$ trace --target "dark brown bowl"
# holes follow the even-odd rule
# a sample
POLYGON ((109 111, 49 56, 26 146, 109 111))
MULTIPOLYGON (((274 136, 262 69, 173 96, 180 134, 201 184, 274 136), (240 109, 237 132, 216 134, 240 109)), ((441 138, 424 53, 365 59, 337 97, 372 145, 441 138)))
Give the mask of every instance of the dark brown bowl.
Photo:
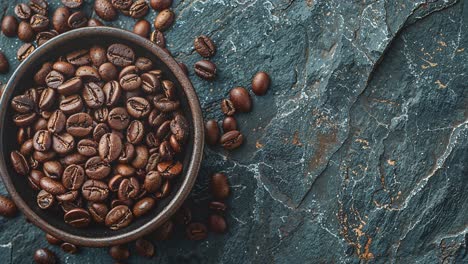
POLYGON ((0 101, 0 172, 3 181, 16 204, 29 220, 47 233, 63 240, 77 245, 93 247, 102 247, 130 242, 150 233, 171 217, 182 204, 191 190, 195 182, 203 155, 204 138, 203 119, 198 98, 190 81, 174 59, 166 52, 151 42, 133 33, 118 29, 106 27, 94 27, 75 30, 59 35, 37 49, 17 68, 7 84, 0 101), (94 226, 83 229, 74 228, 64 223, 62 215, 42 210, 36 204, 36 193, 29 187, 26 177, 19 175, 14 171, 9 157, 12 150, 18 149, 16 138, 17 130, 12 121, 13 112, 10 106, 10 102, 12 97, 21 93, 32 86, 32 76, 40 67, 42 63, 52 60, 75 49, 88 47, 94 44, 108 45, 112 43, 123 43, 132 47, 139 56, 146 56, 154 61, 156 65, 166 73, 165 77, 176 84, 184 112, 191 125, 189 143, 186 148, 184 167, 184 174, 175 182, 173 191, 168 198, 161 200, 153 212, 144 217, 138 218, 129 226, 120 230, 114 231, 102 226, 94 226))

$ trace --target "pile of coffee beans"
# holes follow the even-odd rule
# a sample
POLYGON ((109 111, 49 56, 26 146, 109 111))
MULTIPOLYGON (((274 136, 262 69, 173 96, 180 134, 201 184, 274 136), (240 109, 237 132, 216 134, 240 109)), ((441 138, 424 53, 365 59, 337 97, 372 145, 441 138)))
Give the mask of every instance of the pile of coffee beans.
POLYGON ((154 208, 157 202, 170 194, 172 182, 182 173, 183 152, 189 133, 189 125, 181 110, 175 84, 163 78, 163 71, 154 68, 152 60, 144 57, 138 57, 130 47, 117 43, 106 47, 97 45, 87 49, 77 50, 65 55, 51 65, 45 64, 34 77, 37 86, 12 99, 11 106, 16 113, 12 120, 18 127, 18 150, 11 153, 11 161, 16 172, 27 177, 32 188, 37 191, 37 204, 41 209, 50 210, 59 206, 64 213, 64 222, 79 229, 94 223, 104 225, 114 231, 128 226, 133 220, 146 214, 154 208), (48 88, 41 87, 44 82, 48 88))

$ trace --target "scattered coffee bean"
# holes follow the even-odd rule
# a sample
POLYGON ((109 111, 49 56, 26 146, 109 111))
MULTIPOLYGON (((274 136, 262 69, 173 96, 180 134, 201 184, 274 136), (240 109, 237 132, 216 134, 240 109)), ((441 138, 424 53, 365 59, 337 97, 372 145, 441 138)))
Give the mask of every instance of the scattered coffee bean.
POLYGON ((46 31, 40 32, 36 35, 36 41, 38 46, 40 46, 42 45, 51 39, 58 35, 58 32, 54 30, 50 31, 46 31))
POLYGON ((150 0, 150 4, 153 9, 158 11, 162 11, 171 7, 173 0, 150 0))
POLYGON ((235 118, 231 116, 227 116, 223 121, 222 125, 224 133, 226 133, 233 130, 237 130, 237 122, 235 118))
POLYGON ((104 26, 104 25, 100 20, 93 18, 92 18, 88 20, 87 26, 90 27, 95 27, 104 26))
POLYGON ((18 28, 18 22, 16 18, 12 16, 7 15, 6 17, 5 15, 2 21, 2 26, 1 26, 3 34, 8 37, 12 37, 16 36, 18 28))
POLYGON ((49 21, 48 17, 45 16, 40 14, 36 14, 32 16, 30 20, 30 24, 32 28, 35 32, 39 32, 43 31, 47 29, 49 25, 49 21))
POLYGON ((130 6, 129 11, 129 15, 133 18, 140 18, 144 16, 148 13, 149 9, 148 5, 145 0, 137 0, 130 6))
POLYGON ((201 78, 208 80, 213 80, 216 76, 217 70, 216 66, 213 62, 205 60, 202 60, 195 63, 194 68, 196 74, 201 78))
POLYGON ((218 124, 219 123, 215 120, 207 120, 205 124, 205 132, 206 140, 209 145, 215 145, 218 143, 220 134, 218 124))
POLYGON ((32 13, 32 11, 28 4, 22 3, 16 5, 14 11, 16 16, 21 19, 23 20, 27 20, 31 17, 32 13))
POLYGON ((205 225, 201 223, 192 223, 187 226, 186 231, 187 238, 190 240, 202 240, 206 239, 207 235, 207 229, 205 225))
POLYGON ((257 95, 264 95, 267 91, 270 85, 271 80, 270 79, 269 75, 265 72, 261 72, 263 71, 259 72, 253 77, 252 82, 252 91, 257 95))
POLYGON ((252 107, 252 105, 250 95, 246 89, 242 87, 236 87, 230 91, 230 99, 232 102, 236 110, 238 110, 241 112, 250 112, 252 107))
POLYGON ((208 221, 209 223, 210 230, 216 233, 225 233, 227 228, 226 220, 225 220, 223 216, 216 214, 211 214, 208 221))
POLYGON ((34 254, 34 259, 35 263, 40 264, 55 264, 56 262, 56 258, 54 253, 48 249, 44 248, 40 248, 42 249, 37 249, 34 254))
POLYGON ((68 24, 68 21, 70 16, 70 12, 68 8, 64 7, 60 7, 55 10, 55 11, 52 18, 52 24, 54 29, 59 33, 63 33, 69 30, 70 30, 70 28, 68 24))
POLYGON ((147 20, 144 19, 137 21, 133 28, 133 32, 145 38, 147 38, 149 34, 151 29, 151 25, 150 24, 147 20))
POLYGON ((106 217, 105 221, 105 225, 109 227, 112 230, 117 230, 123 228, 127 226, 131 223, 133 219, 133 215, 131 211, 128 207, 128 206, 123 205, 119 205, 110 210, 106 217))
POLYGON ((48 11, 48 2, 45 0, 30 0, 29 5, 32 10, 36 13, 44 16, 47 15, 48 11))
MULTIPOLYGON (((73 29, 74 29, 87 26, 88 19, 85 13, 80 11, 77 11, 70 15, 70 16, 68 19, 68 26, 73 29)), ((68 1, 72 2, 71 0, 68 1)))
POLYGON ((8 60, 2 51, 1 53, 0 51, 0 74, 7 73, 9 70, 9 64, 8 60))
POLYGON ((13 217, 15 216, 17 212, 17 208, 13 201, 8 198, 4 196, 0 195, 0 216, 7 217, 13 217))
POLYGON ((59 245, 63 243, 63 241, 49 234, 45 234, 47 235, 45 236, 48 243, 52 245, 59 245))
POLYGON ((30 43, 25 43, 18 49, 17 54, 17 59, 20 61, 22 61, 28 57, 35 49, 35 47, 30 43))
POLYGON ((242 145, 244 138, 242 134, 238 131, 237 130, 233 130, 226 133, 221 137, 220 142, 224 149, 231 150, 238 148, 241 144, 242 145))
POLYGON ((33 29, 29 23, 24 21, 21 21, 18 27, 18 37, 21 41, 26 42, 30 42, 33 40, 34 40, 35 33, 33 30, 33 29))
POLYGON ((111 2, 113 6, 117 9, 122 10, 128 10, 133 3, 133 0, 112 0, 111 2))
POLYGON ((221 173, 216 173, 212 175, 210 185, 212 193, 215 198, 223 200, 227 198, 228 198, 230 192, 228 180, 225 174, 221 173))
POLYGON ((209 208, 214 211, 218 213, 224 213, 226 211, 227 207, 224 203, 215 201, 213 201, 209 203, 209 208))
POLYGON ((156 202, 155 199, 154 199, 150 197, 146 197, 138 201, 134 206, 132 212, 133 210, 133 214, 135 217, 139 217, 146 214, 152 210, 155 205, 156 202))
POLYGON ((154 26, 157 30, 162 31, 164 31, 171 27, 174 22, 175 18, 175 16, 173 12, 169 9, 165 9, 158 14, 154 21, 154 26))
POLYGON ((114 246, 110 247, 109 252, 109 254, 114 260, 119 261, 123 261, 128 259, 130 255, 128 248, 122 245, 116 245, 118 246, 114 246))
POLYGON ((166 41, 164 35, 161 31, 157 30, 156 30, 152 32, 150 36, 150 40, 157 45, 162 48, 165 48, 166 46, 166 41))
POLYGON ((96 0, 94 4, 94 9, 97 15, 102 19, 106 21, 111 21, 116 19, 118 14, 109 0, 96 0))
POLYGON ((196 37, 194 41, 194 46, 196 50, 202 57, 209 58, 214 56, 216 52, 216 48, 212 40, 208 37, 204 35, 203 35, 196 37))
POLYGON ((70 254, 74 254, 78 252, 78 248, 73 244, 65 242, 60 245, 60 246, 62 250, 66 253, 70 254))
POLYGON ((71 9, 81 8, 80 7, 82 6, 83 2, 83 0, 61 0, 62 4, 67 7, 71 9))

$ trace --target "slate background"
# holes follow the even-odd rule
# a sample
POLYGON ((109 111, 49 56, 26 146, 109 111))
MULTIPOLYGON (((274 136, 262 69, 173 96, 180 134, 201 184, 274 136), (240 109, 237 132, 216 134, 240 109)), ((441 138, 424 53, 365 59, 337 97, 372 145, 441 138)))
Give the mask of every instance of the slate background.
MULTIPOLYGON (((209 173, 222 170, 228 174, 233 190, 228 217, 229 231, 226 235, 212 235, 204 242, 185 241, 179 233, 170 242, 157 242, 157 256, 149 262, 133 254, 129 263, 442 263, 467 263, 468 201, 467 155, 468 151, 468 117, 466 79, 468 5, 462 0, 417 1, 403 0, 176 0, 173 6, 178 21, 167 34, 168 47, 178 59, 190 66, 200 58, 192 49, 192 38, 202 33, 211 36, 219 47, 215 60, 220 70, 219 78, 210 84, 190 74, 207 118, 222 118, 218 104, 231 88, 239 85, 247 87, 253 74, 260 69, 271 73, 274 82, 266 97, 254 97, 254 111, 237 117, 242 131, 248 135, 246 144, 239 150, 229 153, 217 148, 207 148, 201 172, 192 196, 198 205, 210 200, 206 192, 209 173)), ((2 263, 31 263, 34 249, 47 245, 42 232, 19 216, 13 219, 0 218, 0 255, 2 263)), ((51 248, 59 255, 62 263, 112 263, 106 249, 82 249, 78 255, 63 255, 59 248, 51 248)), ((18 64, 13 57, 20 42, 1 35, 0 49, 8 55, 12 69, 18 64)), ((105 24, 128 29, 132 28, 134 20, 121 16, 121 21, 105 24)), ((0 1, 3 14, 12 14, 17 1, 0 1)), ((91 14, 91 1, 86 1, 86 10, 91 14)), ((156 12, 151 12, 146 18, 152 21, 156 12)), ((4 83, 10 75, 2 75, 0 79, 4 83)), ((7 193, 2 185, 0 193, 7 193)))

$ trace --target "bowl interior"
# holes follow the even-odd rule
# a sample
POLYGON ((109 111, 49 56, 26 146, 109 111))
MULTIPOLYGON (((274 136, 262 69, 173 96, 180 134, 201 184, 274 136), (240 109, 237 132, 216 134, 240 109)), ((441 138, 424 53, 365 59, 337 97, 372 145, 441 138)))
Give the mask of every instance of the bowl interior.
MULTIPOLYGON (((152 230, 170 216, 175 210, 167 210, 170 202, 172 207, 177 207, 184 201, 177 201, 176 204, 172 203, 175 196, 186 196, 182 192, 181 185, 189 184, 191 189, 193 182, 187 174, 190 166, 197 171, 190 177, 195 177, 199 166, 191 164, 194 152, 193 147, 195 140, 193 118, 193 113, 184 89, 176 76, 177 68, 165 64, 161 59, 166 56, 162 50, 156 47, 149 50, 147 45, 154 45, 148 41, 133 34, 125 34, 120 30, 95 28, 87 31, 69 32, 59 41, 52 40, 50 44, 42 47, 30 56, 26 62, 21 65, 8 84, 2 99, 2 107, 5 114, 1 117, 2 125, 1 133, 3 158, 6 165, 6 170, 11 180, 14 190, 33 212, 29 217, 33 218, 38 217, 57 230, 47 230, 58 235, 63 232, 86 239, 97 240, 112 237, 118 238, 130 232, 135 232, 149 226, 150 221, 152 230), (36 196, 37 192, 32 190, 28 184, 26 177, 19 175, 14 171, 9 156, 10 152, 19 148, 16 139, 17 129, 12 121, 14 113, 10 106, 11 98, 34 86, 32 79, 34 74, 44 62, 56 60, 60 56, 72 51, 89 47, 96 44, 106 46, 115 43, 123 43, 133 48, 138 57, 143 56, 151 59, 156 67, 164 72, 164 78, 173 81, 176 86, 184 114, 190 125, 190 135, 184 152, 184 173, 174 183, 170 196, 158 202, 156 208, 150 213, 135 220, 130 226, 113 232, 106 227, 95 225, 82 229, 73 228, 63 222, 63 213, 56 211, 41 210, 36 203, 36 196)), ((195 104, 199 107, 198 100, 196 100, 195 104)), ((82 241, 74 241, 82 245, 82 241)))

